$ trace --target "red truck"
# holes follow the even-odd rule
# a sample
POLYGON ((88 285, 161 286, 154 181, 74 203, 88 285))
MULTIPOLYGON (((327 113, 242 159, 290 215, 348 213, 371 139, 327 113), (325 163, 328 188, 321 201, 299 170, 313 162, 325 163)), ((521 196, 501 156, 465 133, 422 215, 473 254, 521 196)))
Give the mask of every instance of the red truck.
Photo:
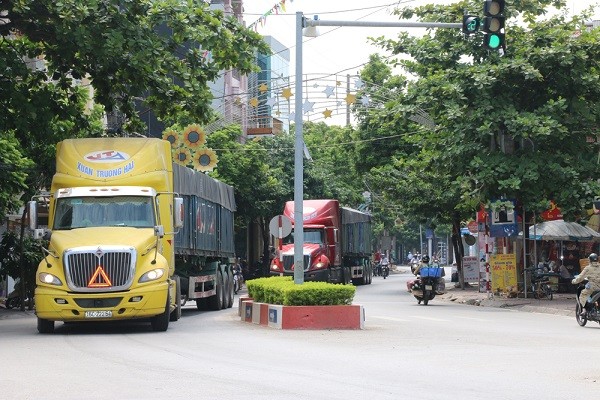
MULTIPOLYGON (((305 281, 324 281, 332 283, 339 283, 370 284, 372 280, 373 270, 371 262, 372 244, 371 215, 350 208, 340 207, 338 200, 304 200, 303 204, 304 238, 303 252, 305 281)), ((272 275, 294 275, 294 231, 283 240, 280 254, 271 261, 270 271, 272 275)), ((290 201, 285 204, 283 215, 294 225, 294 202, 290 201)))

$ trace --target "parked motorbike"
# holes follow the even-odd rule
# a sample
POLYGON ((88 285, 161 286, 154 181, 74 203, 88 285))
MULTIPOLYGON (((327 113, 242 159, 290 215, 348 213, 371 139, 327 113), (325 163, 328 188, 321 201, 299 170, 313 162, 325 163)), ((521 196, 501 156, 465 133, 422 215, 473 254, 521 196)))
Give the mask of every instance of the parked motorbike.
MULTIPOLYGON (((7 309, 18 308, 20 308, 22 304, 22 298, 18 290, 15 290, 10 293, 9 294, 5 302, 5 305, 7 309)), ((30 301, 27 297, 25 300, 25 306, 29 306, 30 301)))
POLYGON ((576 302, 576 319, 579 325, 583 327, 589 321, 596 322, 600 324, 600 291, 596 291, 592 293, 591 297, 588 301, 586 305, 587 312, 584 314, 582 314, 582 307, 579 301, 579 296, 581 292, 585 287, 587 280, 583 280, 580 284, 577 289, 576 302))
POLYGON ((243 281, 242 271, 239 269, 233 269, 233 274, 234 284, 233 289, 234 287, 234 294, 237 294, 241 289, 243 281))
POLYGON ((428 306, 428 302, 434 298, 436 294, 442 294, 446 285, 441 285, 443 279, 442 274, 443 268, 439 267, 422 267, 419 271, 419 275, 412 285, 411 290, 411 294, 418 300, 418 304, 422 303, 428 306))

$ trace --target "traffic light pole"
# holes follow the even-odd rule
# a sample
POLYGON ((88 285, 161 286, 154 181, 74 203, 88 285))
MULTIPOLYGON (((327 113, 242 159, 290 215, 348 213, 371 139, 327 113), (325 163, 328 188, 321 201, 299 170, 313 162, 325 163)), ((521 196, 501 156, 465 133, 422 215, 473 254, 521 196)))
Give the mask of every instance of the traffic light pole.
POLYGON ((304 27, 318 26, 353 27, 405 27, 428 28, 462 28, 462 23, 447 23, 425 22, 412 22, 408 21, 390 22, 364 21, 330 21, 315 19, 304 19, 304 27))

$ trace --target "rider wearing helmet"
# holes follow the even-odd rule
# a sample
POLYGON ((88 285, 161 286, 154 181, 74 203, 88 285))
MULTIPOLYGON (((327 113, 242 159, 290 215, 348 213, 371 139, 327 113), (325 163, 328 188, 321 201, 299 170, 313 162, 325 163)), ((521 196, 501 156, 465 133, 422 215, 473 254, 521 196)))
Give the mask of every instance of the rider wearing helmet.
POLYGON ((430 260, 428 255, 424 255, 421 260, 421 263, 417 266, 415 267, 414 272, 413 270, 414 275, 419 275, 419 272, 421 268, 429 266, 429 262, 430 260))
POLYGON ((598 255, 592 252, 589 256, 589 263, 581 272, 581 273, 572 280, 572 284, 577 284, 585 280, 589 281, 581 292, 579 297, 579 301, 582 306, 582 313, 586 314, 586 305, 588 297, 594 292, 600 290, 600 264, 598 261, 598 255))

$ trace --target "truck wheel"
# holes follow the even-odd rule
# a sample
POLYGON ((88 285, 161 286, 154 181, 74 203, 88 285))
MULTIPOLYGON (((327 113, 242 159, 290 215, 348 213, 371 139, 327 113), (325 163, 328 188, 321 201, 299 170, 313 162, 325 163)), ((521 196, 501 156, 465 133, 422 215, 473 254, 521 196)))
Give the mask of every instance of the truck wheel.
POLYGON ((175 300, 176 305, 175 309, 170 315, 170 321, 178 321, 181 317, 182 313, 181 294, 181 285, 180 278, 179 276, 175 276, 176 294, 176 302, 175 300))
POLYGON ((54 321, 38 318, 37 319, 37 329, 39 333, 44 334, 50 334, 54 332, 55 325, 54 321))
POLYGON ((216 294, 208 298, 208 305, 211 310, 219 310, 223 308, 223 298, 224 300, 223 293, 224 287, 223 277, 220 271, 218 271, 215 278, 215 286, 216 294))
POLYGON ((168 294, 164 312, 158 315, 151 318, 151 324, 153 331, 158 332, 162 332, 167 331, 169 325, 170 317, 170 295, 168 294))

